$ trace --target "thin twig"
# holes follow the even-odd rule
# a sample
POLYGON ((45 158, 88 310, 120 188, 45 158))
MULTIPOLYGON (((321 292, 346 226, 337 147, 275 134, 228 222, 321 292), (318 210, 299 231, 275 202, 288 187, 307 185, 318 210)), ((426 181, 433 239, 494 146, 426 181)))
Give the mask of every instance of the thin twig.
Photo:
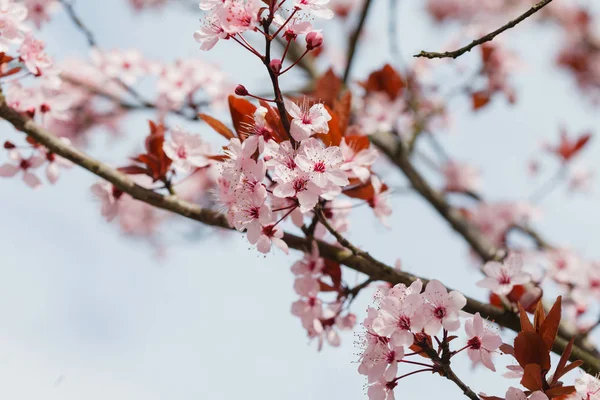
POLYGON ((347 83, 349 78, 360 36, 364 27, 366 20, 368 14, 371 6, 372 0, 364 0, 363 6, 361 10, 359 20, 357 25, 349 40, 347 55, 346 65, 343 76, 343 82, 347 83))
POLYGON ((443 53, 422 51, 418 54, 414 55, 414 57, 425 57, 430 59, 439 58, 456 58, 469 51, 475 47, 489 41, 492 41, 496 36, 509 29, 514 27, 518 24, 537 12, 553 1, 551 0, 543 0, 536 4, 523 14, 499 28, 478 39, 475 40, 463 47, 453 51, 441 52, 443 53))

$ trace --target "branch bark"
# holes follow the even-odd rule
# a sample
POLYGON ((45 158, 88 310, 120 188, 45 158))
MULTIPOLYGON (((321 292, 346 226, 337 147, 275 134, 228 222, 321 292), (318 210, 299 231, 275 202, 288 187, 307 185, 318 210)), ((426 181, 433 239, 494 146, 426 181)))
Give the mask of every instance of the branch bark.
POLYGON ((456 58, 467 52, 470 52, 473 48, 486 42, 491 41, 497 36, 505 31, 514 27, 518 24, 537 12, 553 1, 551 0, 542 0, 520 16, 497 29, 480 38, 475 40, 463 47, 453 51, 441 52, 442 53, 434 52, 422 51, 413 57, 423 57, 431 59, 438 58, 456 58))

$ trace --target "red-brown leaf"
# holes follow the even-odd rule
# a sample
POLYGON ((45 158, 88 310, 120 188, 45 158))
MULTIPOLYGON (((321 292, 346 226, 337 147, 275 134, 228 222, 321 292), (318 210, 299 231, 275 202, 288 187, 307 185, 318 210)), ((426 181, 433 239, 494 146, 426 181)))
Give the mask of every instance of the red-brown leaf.
POLYGON ((367 135, 353 135, 345 137, 346 144, 350 147, 356 152, 358 152, 362 150, 367 149, 370 147, 370 141, 367 135))
POLYGON ((539 331, 544 342, 548 348, 551 348, 558 332, 559 326, 561 319, 561 310, 562 298, 559 296, 543 322, 540 327, 539 331))
POLYGON ((535 331, 533 326, 530 321, 527 315, 527 313, 523 307, 519 302, 518 304, 520 321, 521 329, 522 332, 531 332, 535 331))
POLYGON ((504 354, 515 355, 515 351, 513 347, 514 346, 508 345, 510 344, 503 343, 499 348, 504 354))
POLYGON ((552 388, 545 391, 545 394, 551 399, 560 396, 568 395, 574 393, 576 390, 574 386, 558 386, 552 388))
POLYGON ((346 131, 349 123, 351 111, 352 99, 352 93, 348 89, 342 96, 340 100, 335 102, 334 109, 338 116, 339 120, 339 128, 342 136, 346 136, 346 131))
POLYGON ((541 301, 538 301, 537 304, 534 314, 534 329, 539 332, 540 330, 541 325, 543 322, 545 318, 545 313, 543 305, 541 301))
POLYGON ((471 94, 472 102, 472 106, 473 110, 477 110, 483 107, 489 103, 491 98, 490 97, 489 93, 486 91, 477 91, 479 92, 474 92, 471 94))
POLYGON ((560 378, 564 375, 563 371, 567 363, 572 351, 572 347, 575 339, 574 336, 569 342, 565 348, 557 365, 553 378, 552 382, 552 386, 556 384, 560 378))
POLYGON ((342 87, 342 83, 341 79, 337 76, 331 68, 316 81, 315 87, 314 96, 317 102, 322 102, 329 107, 333 108, 342 87))
POLYGON ((525 368, 529 364, 538 364, 542 370, 547 371, 550 369, 550 349, 545 344, 538 332, 525 331, 518 334, 514 341, 515 357, 521 367, 525 368))
POLYGON ((524 367, 524 373, 522 378, 520 382, 523 386, 532 391, 543 390, 543 383, 542 370, 539 364, 529 364, 524 367))
POLYGON ((326 259, 325 262, 325 266, 323 270, 323 274, 330 276, 334 287, 339 288, 341 287, 342 272, 341 269, 340 264, 326 259))
POLYGON ((227 126, 220 121, 208 115, 204 114, 198 114, 198 116, 217 132, 228 140, 229 140, 237 136, 227 127, 227 126))
POLYGON ((257 107, 247 100, 230 95, 228 99, 231 116, 233 125, 238 137, 243 141, 243 140, 247 135, 249 127, 254 124, 254 113, 257 107))
POLYGON ((402 92, 402 91, 405 86, 405 82, 397 71, 390 65, 386 64, 382 69, 371 73, 366 82, 360 84, 365 88, 367 92, 385 92, 390 98, 392 100, 396 99, 402 92))
POLYGON ((331 120, 328 122, 329 132, 324 134, 320 134, 316 135, 327 147, 332 146, 338 146, 341 142, 342 137, 342 133, 339 126, 339 118, 337 114, 332 109, 325 105, 326 110, 328 111, 331 116, 331 120))
POLYGON ((273 131, 273 139, 278 143, 288 139, 288 136, 284 128, 279 115, 277 111, 270 106, 266 101, 260 100, 260 104, 267 109, 267 113, 265 117, 267 123, 273 131))
POLYGON ((573 362, 565 367, 562 372, 562 376, 566 375, 569 372, 576 368, 580 367, 584 362, 581 360, 577 360, 573 362))
POLYGON ((139 166, 132 165, 128 166, 117 168, 117 170, 123 173, 130 175, 142 174, 150 176, 152 176, 152 174, 150 170, 146 168, 141 167, 139 166))

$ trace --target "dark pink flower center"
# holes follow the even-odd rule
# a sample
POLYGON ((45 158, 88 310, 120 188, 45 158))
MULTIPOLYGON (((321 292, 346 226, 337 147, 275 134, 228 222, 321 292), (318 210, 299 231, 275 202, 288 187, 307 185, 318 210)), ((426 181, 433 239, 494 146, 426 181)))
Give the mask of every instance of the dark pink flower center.
POLYGON ((389 364, 393 363, 395 361, 396 357, 396 352, 392 350, 393 351, 388 352, 386 356, 386 362, 389 364))
POLYGON ((436 318, 439 319, 443 319, 446 315, 446 311, 445 307, 444 307, 439 306, 435 308, 433 313, 436 318))
POLYGON ((179 147, 177 150, 177 156, 182 159, 186 159, 187 157, 187 152, 185 148, 186 147, 179 147))
POLYGON ((26 170, 30 168, 31 167, 31 163, 27 160, 21 160, 20 164, 20 168, 24 170, 26 170))
POLYGON ((398 323, 398 328, 402 329, 403 330, 410 330, 411 321, 410 318, 404 315, 403 315, 399 318, 398 323))
POLYGON ((314 172, 323 173, 326 171, 326 167, 324 162, 320 161, 314 164, 314 172))
POLYGON ((296 192, 300 192, 306 190, 307 180, 306 180, 302 178, 298 178, 300 179, 296 179, 293 183, 293 187, 296 192))
POLYGON ((498 278, 498 282, 503 285, 507 285, 511 283, 511 277, 504 272, 502 272, 498 278))
POLYGON ((397 385, 398 384, 397 381, 386 382, 386 390, 390 391, 394 390, 394 389, 397 385))
POLYGON ((260 208, 258 207, 254 207, 250 209, 248 213, 250 217, 254 219, 258 219, 259 217, 260 212, 260 208))
POLYGON ((481 341, 479 337, 475 336, 469 340, 467 344, 469 347, 470 348, 476 350, 480 349, 482 345, 481 341))

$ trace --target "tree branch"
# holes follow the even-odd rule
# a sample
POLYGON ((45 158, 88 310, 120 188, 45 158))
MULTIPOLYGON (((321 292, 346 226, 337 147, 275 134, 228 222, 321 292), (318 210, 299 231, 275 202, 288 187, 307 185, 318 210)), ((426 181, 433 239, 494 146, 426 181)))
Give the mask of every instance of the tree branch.
POLYGON ((418 54, 414 55, 414 57, 423 57, 431 59, 438 58, 456 58, 467 52, 471 51, 475 47, 489 41, 491 41, 498 35, 509 29, 513 28, 518 24, 537 12, 553 1, 551 0, 543 0, 536 4, 523 14, 499 28, 478 39, 475 40, 463 47, 453 51, 441 52, 443 53, 422 51, 418 54))
MULTIPOLYGON (((130 178, 84 153, 66 144, 46 129, 38 125, 29 118, 8 106, 2 93, 0 91, 0 117, 54 153, 67 159, 111 183, 119 189, 138 200, 210 226, 231 229, 225 216, 219 213, 179 199, 174 195, 165 196, 135 184, 130 178)), ((320 241, 316 241, 322 257, 332 260, 364 274, 375 280, 385 281, 394 284, 402 283, 409 285, 419 278, 426 284, 429 280, 404 272, 398 271, 371 257, 367 258, 355 255, 351 251, 320 241)), ((478 312, 484 317, 502 326, 518 332, 520 326, 519 319, 516 314, 467 297, 467 303, 464 310, 473 314, 478 312)), ((584 369, 593 374, 600 372, 600 359, 574 345, 572 359, 580 359, 584 361, 584 369)), ((311 240, 286 233, 283 238, 290 248, 306 252, 311 246, 311 240)), ((567 341, 558 337, 552 350, 560 354, 567 347, 567 341)))
POLYGON ((350 38, 347 53, 347 58, 346 65, 343 76, 343 82, 346 84, 349 78, 353 62, 360 36, 364 27, 365 22, 371 6, 372 0, 363 0, 364 2, 361 11, 358 23, 355 29, 350 38))

